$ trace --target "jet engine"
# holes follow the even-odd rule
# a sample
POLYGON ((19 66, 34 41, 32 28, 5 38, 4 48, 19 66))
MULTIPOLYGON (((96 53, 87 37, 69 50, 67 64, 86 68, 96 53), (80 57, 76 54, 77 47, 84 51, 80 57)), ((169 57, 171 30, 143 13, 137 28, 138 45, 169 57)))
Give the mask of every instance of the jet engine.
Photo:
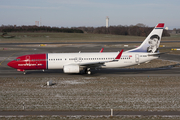
POLYGON ((79 73, 80 72, 80 68, 79 65, 64 65, 63 68, 64 73, 79 73))

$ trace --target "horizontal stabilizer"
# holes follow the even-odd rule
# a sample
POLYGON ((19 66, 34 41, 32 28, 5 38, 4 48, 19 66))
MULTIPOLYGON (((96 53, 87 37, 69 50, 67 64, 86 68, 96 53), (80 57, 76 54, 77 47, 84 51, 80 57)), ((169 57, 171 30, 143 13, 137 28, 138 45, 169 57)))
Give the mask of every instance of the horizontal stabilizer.
POLYGON ((149 56, 157 56, 168 53, 169 52, 164 52, 166 53, 151 53, 147 55, 149 56))

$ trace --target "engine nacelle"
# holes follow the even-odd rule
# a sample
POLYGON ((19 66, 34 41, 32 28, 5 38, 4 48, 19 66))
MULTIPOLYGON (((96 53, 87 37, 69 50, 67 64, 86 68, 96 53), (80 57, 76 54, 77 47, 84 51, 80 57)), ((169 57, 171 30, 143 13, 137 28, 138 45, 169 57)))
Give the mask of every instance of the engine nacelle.
POLYGON ((64 73, 79 73, 80 72, 80 68, 79 65, 67 65, 63 66, 63 69, 64 73))

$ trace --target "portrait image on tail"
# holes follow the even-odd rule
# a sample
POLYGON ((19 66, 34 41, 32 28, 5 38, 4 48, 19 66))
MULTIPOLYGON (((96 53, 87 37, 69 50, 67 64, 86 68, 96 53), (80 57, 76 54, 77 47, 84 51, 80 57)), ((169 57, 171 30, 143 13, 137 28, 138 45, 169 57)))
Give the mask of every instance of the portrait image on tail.
POLYGON ((152 35, 149 40, 148 43, 149 43, 149 47, 147 48, 147 52, 153 53, 157 52, 159 47, 160 41, 160 37, 157 35, 152 35))

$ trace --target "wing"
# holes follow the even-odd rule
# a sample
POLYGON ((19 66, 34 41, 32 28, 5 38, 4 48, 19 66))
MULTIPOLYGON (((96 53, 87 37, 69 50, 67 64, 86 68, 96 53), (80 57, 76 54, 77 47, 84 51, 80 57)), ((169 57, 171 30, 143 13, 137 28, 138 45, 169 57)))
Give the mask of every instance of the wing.
POLYGON ((114 60, 109 61, 105 61, 91 62, 85 63, 81 63, 77 64, 80 66, 89 67, 91 67, 89 68, 102 66, 106 63, 111 62, 116 62, 120 60, 118 59, 120 59, 123 52, 123 48, 120 53, 119 51, 119 53, 114 60))

